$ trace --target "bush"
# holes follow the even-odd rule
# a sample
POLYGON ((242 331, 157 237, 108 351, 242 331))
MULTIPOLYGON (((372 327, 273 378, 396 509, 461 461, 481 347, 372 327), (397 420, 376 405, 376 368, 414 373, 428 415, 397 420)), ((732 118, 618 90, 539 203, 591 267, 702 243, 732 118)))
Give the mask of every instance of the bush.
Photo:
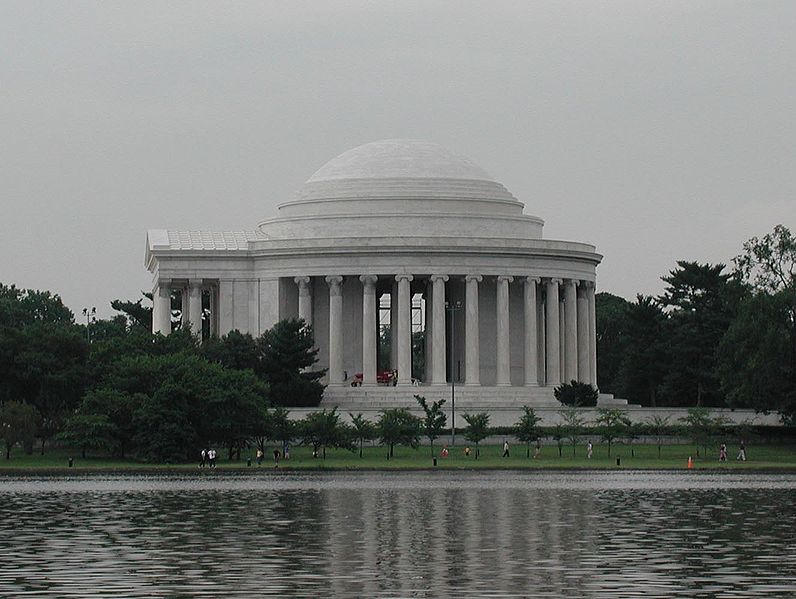
POLYGON ((596 407, 599 394, 597 390, 592 385, 573 380, 569 383, 563 383, 554 390, 555 397, 561 404, 572 407, 596 407))

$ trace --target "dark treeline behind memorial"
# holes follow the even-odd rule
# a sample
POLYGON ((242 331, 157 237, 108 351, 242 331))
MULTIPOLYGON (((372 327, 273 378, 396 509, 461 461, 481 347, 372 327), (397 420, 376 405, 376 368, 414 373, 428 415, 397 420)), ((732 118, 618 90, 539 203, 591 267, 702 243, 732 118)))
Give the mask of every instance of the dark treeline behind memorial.
POLYGON ((762 411, 779 410, 790 423, 796 414, 796 239, 786 227, 780 225, 762 238, 752 238, 743 245, 743 252, 734 259, 732 266, 681 261, 662 279, 667 285, 663 294, 657 297, 639 296, 632 302, 606 292, 597 294, 598 383, 601 390, 646 406, 694 406, 751 408, 762 411))
MULTIPOLYGON (((178 299, 173 302, 171 336, 152 335, 149 299, 112 302, 117 317, 80 324, 57 295, 0 284, 0 425, 8 450, 17 443, 32 451, 34 440, 42 453, 50 442, 68 443, 85 451, 95 450, 156 461, 194 459, 200 447, 218 443, 235 456, 246 445, 287 436, 285 412, 274 407, 318 406, 323 392, 311 328, 298 320, 283 320, 257 339, 234 330, 222 338, 199 339, 182 327, 178 299)), ((682 261, 662 278, 668 286, 659 298, 639 296, 632 302, 604 292, 597 295, 598 374, 600 390, 649 406, 727 406, 780 411, 790 423, 796 414, 796 241, 788 229, 781 226, 762 238, 749 240, 731 266, 682 261)), ((312 431, 306 432, 306 442, 325 449, 326 430, 337 414, 316 415, 312 431)))

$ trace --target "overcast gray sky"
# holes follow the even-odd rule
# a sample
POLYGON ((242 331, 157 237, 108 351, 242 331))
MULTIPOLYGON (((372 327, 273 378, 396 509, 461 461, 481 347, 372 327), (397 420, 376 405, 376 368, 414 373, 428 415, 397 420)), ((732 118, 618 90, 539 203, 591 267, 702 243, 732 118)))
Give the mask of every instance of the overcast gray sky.
POLYGON ((378 138, 405 137, 431 139, 473 159, 526 203, 526 212, 546 219, 545 238, 594 242, 605 258, 598 270, 598 289, 629 297, 663 290, 659 278, 679 259, 729 262, 749 236, 765 234, 778 222, 796 228, 796 2, 697 2, 492 2, 208 2, 39 2, 26 0, 0 3, 0 281, 58 292, 74 311, 93 304, 106 316, 112 298, 135 298, 152 283, 142 263, 147 228, 252 230, 327 160, 352 147, 378 138))

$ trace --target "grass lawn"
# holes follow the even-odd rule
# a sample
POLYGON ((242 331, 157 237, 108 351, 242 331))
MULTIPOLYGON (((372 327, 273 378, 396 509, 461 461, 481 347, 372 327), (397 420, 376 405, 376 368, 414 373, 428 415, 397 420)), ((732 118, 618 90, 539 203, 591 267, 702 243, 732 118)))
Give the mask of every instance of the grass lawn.
MULTIPOLYGON (((685 469, 689 454, 694 457, 694 469, 728 471, 790 470, 796 472, 796 445, 747 445, 747 462, 736 462, 737 447, 729 447, 729 462, 719 463, 717 449, 707 458, 696 458, 696 449, 690 445, 664 445, 659 459, 657 445, 632 445, 615 445, 609 458, 606 445, 595 445, 592 460, 585 459, 585 446, 577 445, 575 458, 571 446, 565 446, 560 458, 557 446, 543 446, 540 458, 526 458, 525 446, 513 445, 510 458, 502 458, 502 445, 482 446, 479 460, 474 459, 474 445, 470 457, 464 457, 463 443, 451 448, 449 458, 438 458, 438 468, 447 469, 685 469), (620 458, 621 466, 616 465, 616 457, 620 458)), ((49 451, 43 456, 36 453, 29 456, 16 448, 10 460, 0 459, 0 474, 19 474, 51 471, 61 473, 133 471, 163 471, 192 472, 198 470, 198 463, 154 464, 129 459, 123 460, 104 457, 89 457, 81 459, 78 452, 61 449, 49 451), (74 467, 70 469, 66 466, 69 457, 74 458, 74 467)), ((394 459, 386 460, 386 447, 365 447, 363 457, 359 458, 358 453, 341 450, 328 450, 326 459, 312 457, 310 447, 292 447, 290 461, 280 460, 280 470, 356 469, 407 470, 432 468, 430 447, 422 446, 416 450, 396 446, 394 459)), ((224 457, 217 461, 217 470, 238 470, 251 471, 274 469, 274 463, 270 454, 259 468, 253 459, 251 467, 247 467, 247 456, 244 452, 241 461, 229 461, 224 457)), ((439 447, 435 446, 435 453, 439 453, 439 447)))

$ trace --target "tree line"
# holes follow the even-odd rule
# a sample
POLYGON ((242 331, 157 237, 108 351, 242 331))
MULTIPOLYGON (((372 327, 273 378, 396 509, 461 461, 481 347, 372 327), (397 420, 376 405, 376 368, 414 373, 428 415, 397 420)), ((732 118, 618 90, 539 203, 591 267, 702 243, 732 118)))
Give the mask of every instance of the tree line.
POLYGON ((261 432, 270 406, 317 406, 323 394, 322 370, 312 369, 316 362, 312 328, 296 318, 281 321, 257 338, 234 331, 220 338, 200 339, 178 325, 168 337, 151 333, 151 309, 138 302, 113 301, 118 316, 79 324, 59 296, 46 291, 24 290, 0 283, 0 437, 9 449, 19 443, 30 453, 37 439, 41 453, 54 440, 90 449, 101 449, 119 457, 131 455, 154 461, 183 460, 193 456, 194 447, 218 443, 235 451, 261 432))
POLYGON ((598 293, 596 299, 598 363, 598 381, 600 390, 646 406, 697 406, 749 408, 761 411, 779 411, 786 422, 793 423, 796 416, 796 240, 788 228, 778 224, 768 235, 747 241, 731 266, 678 260, 677 266, 661 279, 667 284, 664 292, 656 297, 638 295, 633 302, 608 293, 598 293))

